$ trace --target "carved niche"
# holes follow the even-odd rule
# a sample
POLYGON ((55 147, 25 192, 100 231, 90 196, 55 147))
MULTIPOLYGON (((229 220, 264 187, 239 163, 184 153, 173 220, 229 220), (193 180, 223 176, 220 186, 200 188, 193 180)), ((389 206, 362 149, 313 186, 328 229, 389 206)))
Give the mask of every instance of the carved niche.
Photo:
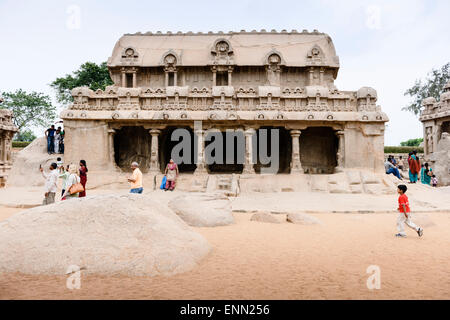
POLYGON ((135 48, 131 47, 126 47, 122 52, 121 58, 122 56, 122 62, 128 63, 132 63, 136 61, 139 56, 139 55, 135 48))
POLYGON ((211 50, 212 58, 212 63, 218 65, 228 65, 233 64, 233 60, 232 58, 233 54, 233 50, 231 45, 229 41, 225 39, 217 39, 214 43, 211 50))
POLYGON ((164 66, 165 71, 170 72, 175 72, 176 70, 177 64, 179 60, 176 54, 176 53, 171 50, 163 55, 162 62, 161 64, 164 66))
POLYGON ((311 64, 315 64, 322 63, 324 58, 323 50, 322 50, 320 46, 316 45, 315 45, 308 51, 307 58, 308 62, 311 64))
POLYGON ((280 53, 275 50, 272 50, 266 55, 264 63, 266 67, 267 76, 268 82, 270 86, 280 86, 281 84, 281 65, 285 63, 284 62, 280 53))

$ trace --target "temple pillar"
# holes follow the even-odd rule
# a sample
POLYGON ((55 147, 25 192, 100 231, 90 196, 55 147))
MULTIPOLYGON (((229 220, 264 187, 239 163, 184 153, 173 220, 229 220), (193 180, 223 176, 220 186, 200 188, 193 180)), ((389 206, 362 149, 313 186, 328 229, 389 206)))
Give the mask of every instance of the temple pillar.
POLYGON ((109 153, 109 159, 110 165, 114 168, 116 167, 115 160, 114 141, 114 136, 116 132, 116 130, 114 129, 109 129, 108 131, 108 135, 109 153))
POLYGON ((216 69, 214 69, 212 70, 213 76, 213 86, 216 86, 216 82, 217 76, 216 69))
POLYGON ((232 86, 232 71, 233 71, 231 67, 228 69, 228 86, 232 86))
POLYGON ((137 88, 137 73, 135 70, 133 73, 132 83, 133 81, 133 88, 137 88))
POLYGON ((126 81, 126 73, 123 69, 122 71, 122 82, 121 80, 122 84, 122 87, 126 87, 127 86, 126 81))
POLYGON ((160 172, 159 153, 159 144, 158 140, 160 133, 161 135, 161 130, 156 129, 152 129, 148 132, 151 134, 151 153, 150 166, 149 171, 153 173, 158 173, 160 172))
POLYGON ((169 79, 169 74, 167 70, 165 72, 165 87, 168 87, 169 79))
POLYGON ((299 174, 303 173, 303 169, 301 165, 300 156, 300 147, 299 138, 301 134, 301 130, 291 130, 290 132, 292 139, 292 151, 291 170, 291 174, 299 174))
POLYGON ((345 158, 345 146, 344 131, 342 130, 340 130, 336 132, 336 134, 338 137, 338 146, 337 159, 338 165, 335 171, 338 172, 342 172, 345 166, 345 162, 344 164, 345 158))
POLYGON ((247 128, 244 133, 245 135, 245 161, 243 171, 244 174, 254 174, 255 172, 254 168, 253 149, 252 137, 256 134, 256 130, 253 128, 247 128))
POLYGON ((205 161, 205 156, 204 154, 205 150, 204 135, 205 131, 203 129, 199 128, 195 128, 195 135, 197 138, 197 163, 196 161, 197 167, 194 173, 195 174, 205 174, 207 173, 205 161))

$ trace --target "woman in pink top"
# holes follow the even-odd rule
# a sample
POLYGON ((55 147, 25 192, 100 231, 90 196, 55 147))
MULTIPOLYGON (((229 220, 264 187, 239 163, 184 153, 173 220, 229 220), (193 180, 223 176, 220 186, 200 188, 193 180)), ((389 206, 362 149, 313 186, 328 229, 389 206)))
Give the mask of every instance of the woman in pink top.
POLYGON ((167 165, 165 170, 166 180, 166 184, 165 188, 166 192, 168 190, 173 191, 175 187, 176 181, 177 178, 179 173, 177 165, 173 160, 174 159, 170 159, 169 163, 167 165))

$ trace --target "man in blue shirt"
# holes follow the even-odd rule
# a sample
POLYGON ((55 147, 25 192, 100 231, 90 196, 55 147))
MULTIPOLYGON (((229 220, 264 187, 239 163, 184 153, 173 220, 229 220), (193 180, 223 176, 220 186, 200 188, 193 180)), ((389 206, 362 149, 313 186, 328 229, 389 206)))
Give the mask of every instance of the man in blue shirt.
POLYGON ((54 125, 53 125, 48 129, 46 130, 45 134, 47 138, 47 151, 50 155, 51 154, 55 153, 54 146, 54 140, 55 132, 56 130, 54 125))

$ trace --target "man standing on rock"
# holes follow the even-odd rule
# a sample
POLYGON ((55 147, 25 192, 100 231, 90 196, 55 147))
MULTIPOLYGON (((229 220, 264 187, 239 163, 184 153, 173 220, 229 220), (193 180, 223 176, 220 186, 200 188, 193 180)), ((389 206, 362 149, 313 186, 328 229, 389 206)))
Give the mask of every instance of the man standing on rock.
POLYGON ((55 196, 57 189, 57 182, 59 174, 57 170, 57 164, 55 163, 51 163, 50 168, 50 173, 46 174, 41 166, 40 170, 43 176, 46 180, 45 187, 46 191, 45 193, 45 197, 43 201, 43 205, 47 205, 55 202, 55 196))
POLYGON ((130 193, 133 193, 142 194, 143 190, 142 177, 142 173, 139 168, 139 164, 136 162, 132 162, 131 167, 133 171, 132 176, 128 178, 128 182, 130 182, 131 188, 130 193))

